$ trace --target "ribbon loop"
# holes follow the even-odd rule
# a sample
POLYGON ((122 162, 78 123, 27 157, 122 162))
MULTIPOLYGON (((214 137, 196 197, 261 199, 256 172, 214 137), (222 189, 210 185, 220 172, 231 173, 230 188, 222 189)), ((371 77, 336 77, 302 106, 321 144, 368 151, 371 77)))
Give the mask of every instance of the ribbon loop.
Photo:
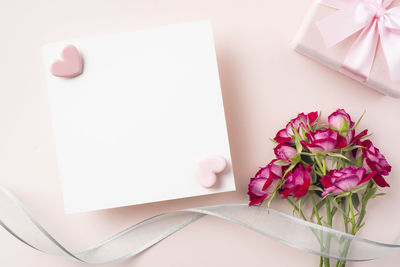
MULTIPOLYGON (((0 185, 0 225, 16 238, 33 248, 49 254, 58 256, 89 264, 101 264, 119 261, 135 256, 183 228, 207 215, 216 217, 241 226, 284 244, 321 256, 346 261, 362 261, 371 260, 398 251, 400 248, 399 244, 385 244, 365 239, 299 219, 265 207, 250 207, 246 204, 234 204, 202 207, 170 212, 154 216, 134 225, 83 251, 76 253, 71 252, 58 242, 37 222, 17 199, 8 191, 0 185)), ((78 237, 80 233, 73 233, 78 237)))
POLYGON ((384 26, 387 28, 397 32, 398 33, 400 33, 400 6, 392 8, 386 12, 385 17, 384 26))
POLYGON ((376 22, 363 29, 359 36, 350 49, 347 54, 344 62, 342 67, 349 71, 354 75, 362 77, 362 80, 366 80, 372 68, 378 42, 379 36, 378 26, 376 22))
POLYGON ((327 47, 331 47, 333 46, 369 25, 375 16, 375 12, 369 6, 361 2, 357 2, 345 9, 340 10, 316 23, 321 33, 327 47))
POLYGON ((400 6, 386 9, 392 4, 393 0, 354 0, 348 1, 348 4, 344 4, 343 0, 320 0, 321 4, 339 9, 338 11, 318 22, 317 26, 324 40, 327 47, 333 46, 359 31, 361 31, 358 37, 350 49, 347 54, 342 68, 349 72, 354 76, 361 77, 363 81, 367 80, 373 65, 379 41, 381 43, 389 70, 391 80, 400 80, 400 6))
POLYGON ((391 79, 396 81, 400 81, 400 31, 394 31, 389 28, 385 27, 383 24, 379 24, 379 31, 382 47, 385 56, 389 67, 389 71, 391 79))

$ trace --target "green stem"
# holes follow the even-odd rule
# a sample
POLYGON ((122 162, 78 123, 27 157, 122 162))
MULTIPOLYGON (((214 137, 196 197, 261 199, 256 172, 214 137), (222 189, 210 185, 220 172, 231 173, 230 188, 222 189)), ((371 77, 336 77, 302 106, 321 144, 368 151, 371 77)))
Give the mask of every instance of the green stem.
MULTIPOLYGON (((300 208, 293 203, 290 199, 287 198, 288 203, 298 212, 303 219, 303 220, 307 221, 307 219, 306 217, 300 208)), ((312 231, 318 241, 321 245, 322 246, 321 236, 320 238, 315 231, 312 231)), ((322 255, 320 258, 320 267, 322 267, 321 262, 322 264, 323 259, 322 255)), ((317 215, 317 218, 319 218, 319 215, 317 215)), ((315 203, 315 200, 312 202, 315 203)), ((315 205, 314 203, 314 207, 316 207, 315 205)))
POLYGON ((307 219, 305 215, 304 214, 300 208, 299 210, 299 207, 294 204, 289 198, 286 199, 290 204, 300 215, 306 222, 307 220, 307 219))
MULTIPOLYGON (((310 195, 312 200, 314 213, 316 217, 318 225, 322 225, 320 216, 319 215, 319 214, 316 203, 313 193, 311 191, 310 195)), ((322 237, 321 233, 319 237, 315 234, 321 246, 321 251, 323 250, 322 237)), ((324 259, 325 258, 321 256, 320 259, 320 265, 318 266, 322 267, 323 265, 324 259)), ((309 219, 312 220, 312 218, 309 219)))
MULTIPOLYGON (((349 199, 349 206, 351 215, 351 219, 352 227, 353 229, 356 223, 355 220, 354 210, 352 200, 352 194, 350 194, 349 199)), ((352 229, 352 233, 353 234, 354 234, 353 231, 352 229)))
POLYGON ((317 155, 313 156, 315 157, 317 164, 321 171, 323 172, 323 167, 320 160, 319 159, 317 155))
MULTIPOLYGON (((347 213, 347 218, 344 217, 345 230, 347 234, 349 230, 348 227, 348 218, 349 212, 351 215, 351 223, 352 225, 351 230, 351 234, 355 234, 357 232, 356 228, 357 228, 358 219, 356 224, 355 220, 354 209, 352 201, 352 195, 350 194, 348 198, 349 200, 349 210, 347 213)), ((349 241, 348 239, 344 245, 343 253, 345 257, 346 256, 348 252, 350 245, 350 239, 349 241)), ((346 263, 346 261, 338 261, 337 266, 338 267, 344 267, 346 263)), ((345 199, 343 199, 342 202, 342 206, 344 209, 345 212, 346 210, 345 199)), ((357 218, 360 219, 360 216, 357 218)))
MULTIPOLYGON (((328 227, 332 228, 332 221, 331 208, 329 196, 328 198, 327 196, 325 200, 326 204, 326 209, 327 223, 328 227)), ((326 251, 328 254, 330 247, 330 236, 328 236, 326 243, 326 251)), ((330 259, 328 258, 324 258, 324 261, 325 267, 329 267, 330 265, 330 259)))
MULTIPOLYGON (((355 235, 359 230, 365 216, 366 212, 366 207, 367 203, 366 196, 372 188, 373 184, 374 183, 370 182, 369 183, 363 194, 362 199, 362 204, 360 214, 359 214, 356 222, 354 224, 354 216, 353 205, 352 200, 350 195, 349 200, 349 213, 351 213, 352 217, 352 224, 351 234, 355 235)), ((350 244, 349 240, 345 243, 344 248, 343 255, 346 256, 350 246, 350 244)), ((337 265, 337 267, 344 267, 346 263, 346 261, 339 261, 337 265)), ((347 225, 348 223, 347 219, 344 219, 346 232, 350 232, 347 225)), ((345 209, 345 203, 345 199, 343 199, 342 204, 345 209)))
MULTIPOLYGON (((325 201, 326 205, 326 209, 327 223, 328 227, 332 228, 332 218, 330 201, 329 197, 326 197, 325 201)), ((326 175, 327 171, 326 166, 326 162, 325 160, 326 156, 322 156, 322 167, 321 171, 322 171, 324 176, 326 175)), ((330 249, 330 237, 329 235, 326 241, 326 252, 328 253, 330 249)), ((324 260, 324 263, 325 267, 330 267, 330 259, 326 257, 322 260, 324 260)), ((316 155, 317 163, 319 160, 317 156, 316 155)), ((319 166, 321 165, 320 163, 319 166)))
POLYGON ((370 181, 367 186, 366 190, 364 192, 362 198, 362 205, 360 213, 356 223, 356 227, 354 235, 358 230, 362 227, 360 227, 366 214, 366 208, 368 200, 366 200, 364 199, 367 194, 371 189, 373 185, 373 183, 374 182, 370 181))
MULTIPOLYGON (((345 232, 348 233, 348 221, 345 215, 345 214, 343 214, 343 218, 344 222, 345 232)), ((347 208, 346 207, 346 200, 344 197, 341 202, 343 211, 345 212, 343 213, 346 213, 347 208)))
POLYGON ((326 207, 327 219, 327 223, 329 227, 332 227, 332 221, 331 210, 330 201, 329 197, 326 197, 325 202, 326 200, 326 207))
POLYGON ((318 224, 321 225, 322 225, 321 222, 321 218, 320 218, 316 203, 315 199, 313 195, 313 193, 310 193, 311 198, 312 200, 314 213, 316 217, 317 221, 318 224))
POLYGON ((301 164, 302 162, 303 166, 305 166, 305 167, 309 165, 309 163, 308 163, 303 160, 301 160, 301 164))

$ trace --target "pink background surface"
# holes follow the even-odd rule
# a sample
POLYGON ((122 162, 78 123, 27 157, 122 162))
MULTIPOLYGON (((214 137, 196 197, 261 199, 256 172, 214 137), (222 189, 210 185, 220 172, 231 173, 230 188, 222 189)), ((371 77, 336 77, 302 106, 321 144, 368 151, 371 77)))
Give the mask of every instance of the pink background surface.
MULTIPOLYGON (((294 52, 291 48, 291 42, 313 0, 282 1, 262 0, 223 0, 217 1, 171 0, 167 1, 155 0, 129 1, 124 0, 14 1, 0 0, 0 31, 2 38, 0 51, 0 183, 12 190, 26 205, 43 225, 62 243, 73 250, 83 249, 138 221, 161 212, 189 207, 227 203, 246 202, 247 180, 257 169, 271 159, 273 145, 268 139, 298 112, 323 109, 325 115, 339 107, 345 108, 356 118, 366 109, 367 113, 360 127, 368 127, 375 134, 373 139, 395 168, 388 180, 392 187, 386 190, 386 197, 371 201, 366 225, 359 235, 379 241, 393 242, 400 237, 400 195, 396 193, 400 186, 398 178, 400 157, 398 137, 400 132, 399 118, 400 108, 399 101, 382 95, 340 74, 330 70, 294 52), (198 20, 210 18, 213 25, 237 187, 237 192, 228 193, 72 215, 64 215, 60 184, 57 174, 54 142, 51 131, 49 109, 41 58, 41 47, 43 43, 145 28, 154 26, 198 20)), ((204 218, 167 239, 133 259, 109 266, 261 266, 317 266, 319 259, 315 256, 278 243, 241 227, 215 218, 204 218)), ((79 263, 42 254, 24 245, 4 231, 0 229, 0 266, 84 266, 79 263)), ((397 266, 400 259, 400 253, 366 263, 352 263, 347 266, 397 266)), ((289 212, 286 202, 276 200, 272 207, 289 212)))

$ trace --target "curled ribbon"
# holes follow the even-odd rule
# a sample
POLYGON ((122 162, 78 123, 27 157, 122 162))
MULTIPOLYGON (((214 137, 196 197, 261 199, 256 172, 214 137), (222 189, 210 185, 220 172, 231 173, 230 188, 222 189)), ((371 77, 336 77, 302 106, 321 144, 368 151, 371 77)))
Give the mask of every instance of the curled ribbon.
POLYGON ((379 40, 381 44, 387 63, 391 80, 400 81, 400 5, 389 9, 388 7, 392 4, 393 0, 319 0, 319 3, 339 10, 316 23, 321 33, 327 47, 333 46, 360 31, 358 37, 346 55, 342 70, 349 72, 365 81, 368 77, 372 68, 379 40))
POLYGON ((101 264, 119 261, 132 257, 151 247, 162 240, 206 215, 213 216, 235 223, 277 241, 288 245, 320 256, 349 261, 365 261, 375 259, 394 252, 400 249, 400 245, 380 243, 331 229, 296 218, 271 209, 267 211, 264 207, 250 207, 246 204, 236 204, 213 206, 194 208, 170 212, 154 216, 134 225, 83 251, 75 253, 68 250, 44 229, 23 206, 14 195, 0 185, 0 225, 20 241, 33 248, 48 254, 64 257, 80 262, 92 264, 101 264))

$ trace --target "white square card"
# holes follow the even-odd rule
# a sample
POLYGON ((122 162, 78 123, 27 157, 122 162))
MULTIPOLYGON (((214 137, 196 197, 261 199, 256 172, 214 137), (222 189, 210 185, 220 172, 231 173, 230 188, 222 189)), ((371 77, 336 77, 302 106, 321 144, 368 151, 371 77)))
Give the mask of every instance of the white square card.
POLYGON ((60 178, 61 178, 66 213, 70 213, 124 206, 236 190, 232 171, 226 126, 215 52, 210 21, 200 21, 133 32, 48 44, 43 47, 43 54, 60 178), (60 57, 62 49, 69 44, 74 45, 82 54, 84 65, 83 74, 69 79, 52 76, 49 70, 53 62, 60 57), (207 155, 223 156, 227 161, 229 167, 220 176, 216 187, 210 189, 202 188, 195 176, 196 163, 207 155))

